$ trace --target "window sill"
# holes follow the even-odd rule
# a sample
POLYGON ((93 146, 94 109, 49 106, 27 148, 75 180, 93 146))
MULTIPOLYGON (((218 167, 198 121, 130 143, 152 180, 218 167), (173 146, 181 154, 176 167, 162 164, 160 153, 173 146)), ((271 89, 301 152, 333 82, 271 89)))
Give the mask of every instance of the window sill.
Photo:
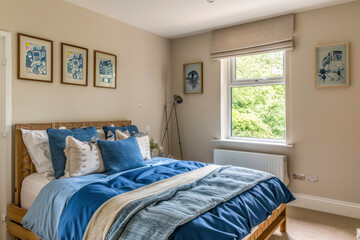
POLYGON ((279 147, 284 148, 291 148, 294 146, 292 145, 280 142, 262 141, 249 140, 239 139, 213 139, 211 140, 215 143, 224 143, 244 145, 263 146, 279 147))

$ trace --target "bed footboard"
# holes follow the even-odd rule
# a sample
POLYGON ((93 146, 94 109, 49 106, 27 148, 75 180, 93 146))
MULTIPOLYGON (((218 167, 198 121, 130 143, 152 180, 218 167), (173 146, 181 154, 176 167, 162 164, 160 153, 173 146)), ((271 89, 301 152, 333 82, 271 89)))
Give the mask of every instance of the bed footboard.
POLYGON ((281 206, 275 210, 273 212, 271 216, 266 220, 255 228, 253 229, 252 233, 247 236, 242 240, 265 240, 269 239, 275 230, 280 226, 280 231, 282 232, 286 232, 286 206, 285 204, 281 204, 281 206))
POLYGON ((19 207, 14 204, 9 204, 8 207, 8 220, 9 218, 8 227, 8 231, 13 237, 13 239, 34 240, 41 240, 34 233, 29 230, 22 227, 21 222, 22 218, 26 215, 27 210, 24 209, 19 207))
MULTIPOLYGON (((280 232, 286 232, 286 205, 281 203, 281 206, 273 211, 272 215, 266 220, 255 228, 253 229, 252 233, 247 236, 242 240, 265 240, 269 239, 275 230, 280 226, 280 232)), ((15 238, 12 239, 35 240, 41 240, 32 232, 22 227, 21 222, 22 218, 26 215, 27 210, 21 208, 14 204, 8 204, 8 216, 9 220, 8 225, 8 230, 10 234, 15 238)))

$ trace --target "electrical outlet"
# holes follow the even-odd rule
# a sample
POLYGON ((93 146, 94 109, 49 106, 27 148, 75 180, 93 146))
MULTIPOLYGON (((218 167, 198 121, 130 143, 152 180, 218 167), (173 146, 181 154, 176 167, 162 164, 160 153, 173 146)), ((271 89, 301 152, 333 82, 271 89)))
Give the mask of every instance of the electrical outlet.
POLYGON ((1 220, 2 222, 6 222, 6 215, 2 214, 1 216, 1 220))
POLYGON ((308 175, 307 180, 308 182, 317 183, 318 183, 318 177, 316 176, 308 175))
POLYGON ((297 180, 305 181, 305 174, 293 173, 293 178, 297 180))
POLYGON ((149 132, 151 128, 150 125, 146 125, 146 132, 149 132))

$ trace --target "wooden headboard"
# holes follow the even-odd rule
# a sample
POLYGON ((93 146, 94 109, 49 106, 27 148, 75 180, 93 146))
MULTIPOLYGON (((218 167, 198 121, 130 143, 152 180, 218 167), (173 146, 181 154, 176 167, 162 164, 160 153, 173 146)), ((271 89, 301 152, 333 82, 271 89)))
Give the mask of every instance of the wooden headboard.
POLYGON ((14 178, 15 196, 15 204, 20 207, 20 200, 22 182, 24 178, 31 174, 36 172, 35 166, 33 164, 29 155, 26 147, 24 144, 22 137, 21 129, 45 130, 49 128, 55 128, 66 127, 66 129, 78 128, 87 127, 92 127, 101 128, 104 126, 118 126, 116 127, 125 126, 130 126, 132 121, 125 120, 121 121, 111 121, 89 122, 77 122, 55 123, 15 124, 15 162, 14 166, 15 170, 14 178))

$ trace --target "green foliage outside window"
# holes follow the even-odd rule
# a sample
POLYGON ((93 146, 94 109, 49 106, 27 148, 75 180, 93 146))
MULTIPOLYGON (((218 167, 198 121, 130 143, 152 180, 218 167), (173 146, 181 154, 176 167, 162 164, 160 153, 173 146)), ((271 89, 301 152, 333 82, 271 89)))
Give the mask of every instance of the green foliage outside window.
POLYGON ((276 52, 274 53, 269 53, 256 55, 252 55, 243 57, 236 57, 236 79, 253 79, 267 77, 279 77, 283 76, 283 52, 276 52))
POLYGON ((232 136, 262 138, 285 139, 285 85, 270 85, 268 86, 240 87, 232 88, 232 136))
MULTIPOLYGON (((239 137, 266 138, 273 139, 285 139, 285 90, 285 84, 277 85, 248 86, 240 87, 232 87, 232 136, 239 137)), ((283 53, 272 53, 270 54, 265 54, 242 57, 236 59, 236 79, 245 79, 267 77, 283 76, 283 53)))

